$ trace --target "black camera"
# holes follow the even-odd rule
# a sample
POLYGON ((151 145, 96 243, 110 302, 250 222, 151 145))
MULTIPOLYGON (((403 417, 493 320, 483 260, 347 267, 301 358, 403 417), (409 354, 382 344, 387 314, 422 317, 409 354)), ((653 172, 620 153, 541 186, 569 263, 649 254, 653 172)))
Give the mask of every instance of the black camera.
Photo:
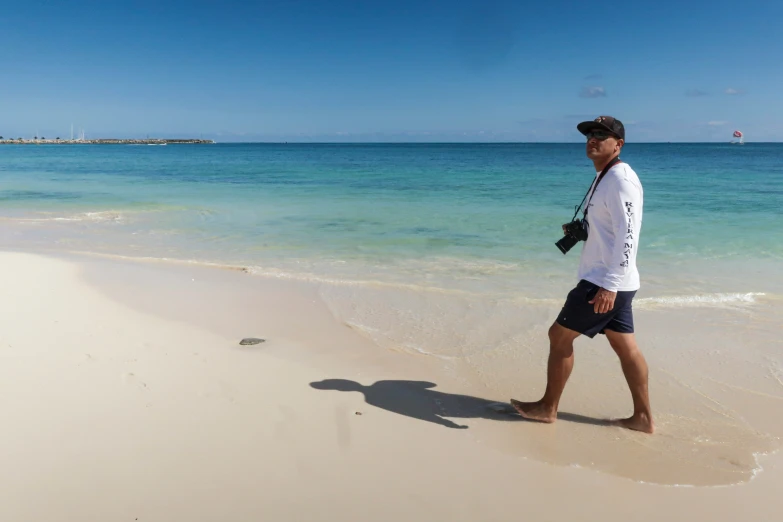
POLYGON ((564 255, 580 241, 586 241, 588 236, 586 224, 580 219, 575 219, 569 223, 563 225, 564 237, 557 241, 555 244, 564 255))

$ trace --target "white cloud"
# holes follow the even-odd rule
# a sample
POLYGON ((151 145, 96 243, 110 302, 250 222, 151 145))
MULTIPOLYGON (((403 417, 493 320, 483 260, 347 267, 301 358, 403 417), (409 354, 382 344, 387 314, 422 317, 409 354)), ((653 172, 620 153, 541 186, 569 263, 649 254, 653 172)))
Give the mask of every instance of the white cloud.
POLYGON ((708 127, 709 126, 723 126, 728 124, 728 122, 726 121, 711 121, 707 122, 708 127))
POLYGON ((589 87, 585 86, 580 93, 580 97, 587 98, 593 98, 606 97, 607 95, 604 87, 600 86, 589 87))
POLYGON ((728 95, 738 95, 743 94, 743 91, 741 90, 736 89, 732 88, 728 88, 725 90, 725 94, 728 95))

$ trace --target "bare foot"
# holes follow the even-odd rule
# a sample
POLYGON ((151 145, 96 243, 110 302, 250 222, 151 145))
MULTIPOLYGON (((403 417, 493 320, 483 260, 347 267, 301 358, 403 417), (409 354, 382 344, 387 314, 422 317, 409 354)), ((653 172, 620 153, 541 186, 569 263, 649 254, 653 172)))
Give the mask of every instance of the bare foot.
POLYGON ((651 418, 646 414, 635 414, 631 417, 626 419, 620 419, 611 421, 611 424, 617 426, 650 434, 654 433, 654 424, 651 418))
POLYGON ((521 402, 511 398, 510 402, 516 411, 524 418, 535 421, 546 423, 551 423, 555 422, 557 414, 554 410, 545 406, 543 401, 529 402, 521 402))

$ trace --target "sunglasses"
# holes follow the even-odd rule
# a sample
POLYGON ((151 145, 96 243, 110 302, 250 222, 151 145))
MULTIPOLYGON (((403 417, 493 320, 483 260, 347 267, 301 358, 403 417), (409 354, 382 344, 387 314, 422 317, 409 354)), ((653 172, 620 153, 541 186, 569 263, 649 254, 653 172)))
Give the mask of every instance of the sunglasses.
POLYGON ((603 141, 610 137, 616 137, 612 134, 604 131, 590 131, 585 136, 588 141, 594 138, 599 141, 603 141))

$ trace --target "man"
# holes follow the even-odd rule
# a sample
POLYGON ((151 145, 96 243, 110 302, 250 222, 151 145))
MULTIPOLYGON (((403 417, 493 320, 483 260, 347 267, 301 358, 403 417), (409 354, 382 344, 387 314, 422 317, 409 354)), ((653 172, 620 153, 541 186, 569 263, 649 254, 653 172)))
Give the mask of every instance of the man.
POLYGON ((625 163, 618 161, 625 139, 624 125, 611 116, 601 116, 595 120, 579 123, 577 128, 587 139, 586 154, 593 162, 598 175, 591 192, 585 212, 588 235, 581 254, 577 285, 570 293, 557 319, 549 330, 550 349, 547 374, 547 385, 543 398, 536 402, 522 402, 512 399, 511 403, 522 417, 550 424, 556 420, 559 401, 574 364, 573 341, 582 334, 592 338, 598 333, 604 334, 618 356, 633 399, 634 413, 630 418, 614 421, 618 426, 653 434, 654 426, 649 401, 647 364, 635 341, 631 302, 641 283, 635 262, 642 220, 643 190, 637 174, 625 163), (602 177, 601 172, 615 159, 614 163, 602 177))

